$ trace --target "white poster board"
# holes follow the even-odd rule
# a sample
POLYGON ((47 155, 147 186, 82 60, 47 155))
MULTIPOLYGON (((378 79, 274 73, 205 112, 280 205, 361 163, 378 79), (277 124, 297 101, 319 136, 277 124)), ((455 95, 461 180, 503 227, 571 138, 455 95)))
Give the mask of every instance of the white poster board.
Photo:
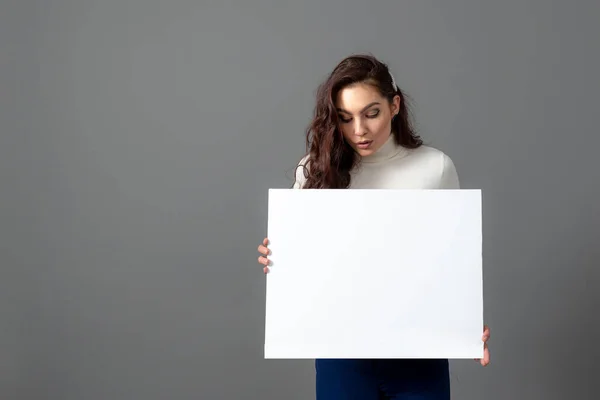
POLYGON ((481 190, 387 190, 365 189, 323 190, 270 189, 268 201, 268 234, 272 265, 267 276, 265 347, 265 358, 301 359, 306 358, 481 358, 483 353, 482 232, 481 190))

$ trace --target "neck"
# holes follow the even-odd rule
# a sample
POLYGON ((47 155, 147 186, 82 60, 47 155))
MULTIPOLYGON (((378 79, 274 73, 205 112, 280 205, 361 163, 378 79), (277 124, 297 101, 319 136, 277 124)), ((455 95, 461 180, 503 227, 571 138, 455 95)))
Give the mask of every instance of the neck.
POLYGON ((371 155, 365 156, 361 159, 363 163, 374 163, 384 161, 393 157, 403 151, 402 147, 396 144, 394 136, 391 132, 389 136, 381 147, 371 155))

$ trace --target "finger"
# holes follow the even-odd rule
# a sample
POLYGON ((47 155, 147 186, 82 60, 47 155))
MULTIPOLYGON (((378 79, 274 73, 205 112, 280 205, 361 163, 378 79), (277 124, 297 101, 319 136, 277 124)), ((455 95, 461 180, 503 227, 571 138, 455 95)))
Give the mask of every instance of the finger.
POLYGON ((270 250, 266 247, 262 245, 261 244, 258 248, 259 253, 260 253, 266 256, 270 254, 270 250))
POLYGON ((268 238, 264 238, 262 244, 265 246, 269 245, 267 244, 269 243, 268 238))
POLYGON ((269 265, 269 259, 263 256, 259 256, 258 259, 258 261, 259 263, 264 265, 267 266, 269 265))
POLYGON ((484 353, 482 358, 474 358, 474 361, 479 362, 481 362, 483 365, 486 355, 487 352, 488 356, 489 359, 489 356, 488 344, 484 342, 484 353))
POLYGON ((270 270, 269 269, 268 267, 264 267, 263 270, 264 274, 268 274, 270 270))
POLYGON ((488 341, 491 335, 489 327, 486 324, 484 327, 484 332, 482 338, 483 341, 486 342, 488 341))
POLYGON ((484 354, 483 359, 480 360, 480 362, 482 366, 486 366, 489 364, 490 360, 490 356, 489 349, 487 344, 485 344, 484 349, 484 354))

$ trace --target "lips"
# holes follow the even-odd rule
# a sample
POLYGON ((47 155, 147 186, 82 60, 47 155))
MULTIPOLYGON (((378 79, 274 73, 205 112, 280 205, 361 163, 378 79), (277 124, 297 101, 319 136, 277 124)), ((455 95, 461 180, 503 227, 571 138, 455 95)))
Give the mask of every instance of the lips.
POLYGON ((362 141, 357 143, 357 147, 362 148, 360 149, 365 149, 369 147, 371 145, 372 141, 373 140, 364 140, 362 141))

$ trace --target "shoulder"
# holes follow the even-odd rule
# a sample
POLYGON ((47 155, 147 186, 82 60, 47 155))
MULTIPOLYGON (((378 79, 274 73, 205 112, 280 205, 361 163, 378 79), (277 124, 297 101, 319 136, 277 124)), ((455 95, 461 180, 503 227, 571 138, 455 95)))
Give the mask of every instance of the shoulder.
POLYGON ((459 189, 460 185, 457 171, 454 163, 451 157, 441 150, 431 146, 423 145, 415 149, 410 150, 410 156, 420 159, 419 160, 422 164, 439 178, 439 187, 442 189, 459 189))
POLYGON ((304 185, 306 181, 306 174, 308 170, 309 166, 309 155, 305 155, 298 163, 295 169, 295 174, 294 178, 295 178, 293 186, 294 189, 301 189, 304 185))

